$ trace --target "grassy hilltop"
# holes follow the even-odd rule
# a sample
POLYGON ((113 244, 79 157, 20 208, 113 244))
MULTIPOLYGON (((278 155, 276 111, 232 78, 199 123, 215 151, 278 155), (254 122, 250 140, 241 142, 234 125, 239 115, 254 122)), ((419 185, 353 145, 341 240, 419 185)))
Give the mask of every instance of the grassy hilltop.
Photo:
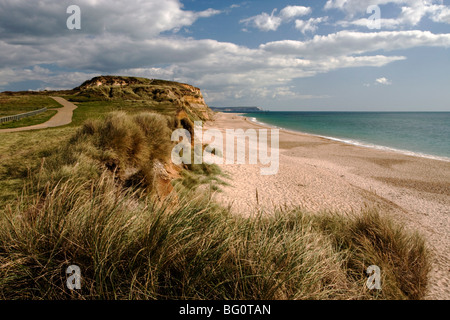
POLYGON ((427 249, 421 236, 405 230, 374 210, 361 213, 334 213, 312 214, 301 210, 275 211, 271 214, 250 213, 248 218, 236 216, 212 200, 212 193, 218 190, 225 177, 217 167, 205 165, 175 166, 169 159, 174 144, 170 139, 171 130, 182 127, 190 128, 194 119, 208 120, 212 113, 204 102, 199 89, 185 84, 139 78, 107 76, 91 79, 73 90, 61 92, 17 93, 0 93, 0 110, 18 110, 24 105, 39 107, 50 96, 62 96, 78 105, 71 124, 63 127, 28 132, 0 133, 0 298, 5 299, 421 299, 425 293, 429 268, 427 249), (71 291, 66 288, 65 268, 75 264, 82 269, 82 290, 71 291), (369 291, 365 284, 368 276, 365 271, 370 264, 382 268, 382 290, 369 291))
POLYGON ((48 120, 50 114, 54 114, 53 109, 61 106, 49 97, 52 96, 60 96, 80 106, 74 115, 72 126, 77 126, 82 124, 84 120, 104 117, 108 112, 122 110, 131 113, 146 111, 156 112, 164 115, 173 116, 182 111, 192 120, 208 120, 213 113, 206 104, 201 93, 200 89, 186 84, 163 80, 117 76, 100 76, 87 81, 72 90, 56 91, 24 92, 6 92, 0 93, 0 117, 23 113, 47 107, 49 110, 45 117, 23 120, 10 123, 0 124, 0 129, 25 126, 40 123, 48 120))
POLYGON ((166 114, 169 114, 179 110, 183 110, 192 118, 203 120, 207 120, 211 115, 211 111, 205 102, 201 93, 200 89, 187 84, 162 80, 132 77, 114 76, 100 76, 87 81, 80 86, 74 89, 75 94, 72 100, 80 102, 87 101, 103 101, 107 102, 116 101, 120 101, 123 103, 141 104, 146 108, 166 114))

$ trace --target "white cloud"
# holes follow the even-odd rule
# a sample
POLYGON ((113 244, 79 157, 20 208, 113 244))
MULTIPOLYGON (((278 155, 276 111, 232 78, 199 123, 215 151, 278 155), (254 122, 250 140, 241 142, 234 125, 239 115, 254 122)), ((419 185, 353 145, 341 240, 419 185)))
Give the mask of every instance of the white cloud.
MULTIPOLYGON (((206 10, 200 12, 194 13, 194 17, 199 18, 199 17, 204 18, 210 17, 221 13, 221 11, 219 10, 217 10, 210 8, 206 10)), ((193 23, 192 21, 191 25, 193 23)))
POLYGON ((434 22, 438 22, 450 24, 450 6, 446 6, 440 5, 442 6, 436 6, 436 9, 432 11, 430 17, 434 22))
POLYGON ((385 85, 391 85, 392 83, 392 81, 384 77, 380 77, 382 78, 379 78, 375 80, 376 84, 385 85))
POLYGON ((302 6, 288 6, 286 7, 280 11, 280 17, 284 20, 289 21, 294 18, 296 17, 303 16, 310 14, 311 14, 312 10, 311 8, 302 6))
POLYGON ((304 99, 302 100, 311 99, 317 99, 328 98, 328 96, 307 95, 296 92, 296 88, 292 86, 287 86, 283 87, 277 87, 272 90, 271 91, 271 98, 274 99, 304 99))
POLYGON ((351 15, 358 13, 365 13, 368 7, 372 5, 376 5, 380 6, 388 4, 404 5, 411 6, 436 2, 443 2, 439 0, 328 0, 325 5, 323 9, 337 9, 345 12, 351 15))
MULTIPOLYGON (((358 32, 343 31, 322 36, 317 35, 306 41, 284 40, 266 43, 254 48, 213 40, 198 40, 167 33, 183 26, 187 27, 197 19, 218 13, 212 9, 199 12, 185 11, 177 0, 157 1, 143 1, 144 7, 151 5, 160 15, 148 15, 136 10, 137 0, 125 3, 117 0, 116 7, 103 5, 105 0, 90 1, 80 0, 82 4, 90 7, 93 11, 82 10, 83 19, 81 32, 77 33, 52 29, 59 21, 60 12, 51 7, 45 13, 45 21, 33 14, 40 9, 26 1, 20 0, 15 1, 0 1, 4 8, 23 5, 22 11, 16 7, 10 14, 15 20, 23 17, 23 21, 1 20, 7 16, 0 9, 0 85, 5 86, 12 83, 27 80, 40 80, 44 82, 43 87, 75 87, 87 79, 100 74, 116 74, 160 78, 190 83, 200 87, 206 92, 209 101, 223 101, 226 97, 248 99, 262 97, 282 99, 305 99, 318 97, 305 93, 299 94, 291 86, 292 80, 344 68, 365 67, 378 67, 406 59, 405 55, 387 54, 392 51, 424 46, 441 47, 450 47, 450 34, 435 34, 426 31, 358 32), (32 19, 38 22, 37 31, 33 29, 32 19), (123 8, 123 18, 117 18, 123 8), (76 70, 73 72, 51 70, 76 70), (127 8, 131 4, 136 7, 127 8), (112 32, 123 27, 120 31, 112 32)), ((260 22, 260 28, 275 29, 281 24, 306 14, 310 10, 289 6, 277 13, 273 12, 271 16, 276 19, 267 23, 263 18, 260 22)), ((301 32, 313 32, 319 23, 325 21, 324 17, 307 19, 305 24, 295 22, 301 32)), ((445 19, 445 10, 441 15, 435 19, 445 19)), ((61 23, 65 26, 65 14, 61 23)), ((59 11, 62 6, 55 5, 59 11)), ((254 26, 254 20, 248 24, 254 26)), ((48 4, 48 0, 41 1, 48 4)))
POLYGON ((258 15, 247 18, 239 21, 247 26, 251 26, 256 28, 262 31, 276 31, 282 23, 290 22, 293 18, 310 14, 312 10, 308 7, 300 6, 288 6, 283 8, 277 16, 277 9, 275 8, 270 15, 264 12, 258 15))
MULTIPOLYGON (((346 21, 348 20, 338 21, 336 24, 342 27, 347 28, 351 26, 367 27, 371 25, 373 22, 372 20, 366 18, 362 18, 360 19, 346 21)), ((403 22, 401 20, 397 19, 383 19, 383 18, 379 20, 380 22, 380 28, 383 29, 396 29, 401 26, 403 22)))
POLYGON ((0 69, 0 80, 3 84, 25 80, 43 80, 51 87, 61 87, 63 83, 68 88, 77 86, 84 80, 100 73, 112 73, 165 79, 186 82, 200 87, 208 92, 208 98, 217 100, 221 97, 230 96, 239 92, 247 92, 246 97, 260 97, 267 90, 267 97, 271 97, 275 92, 279 98, 289 98, 289 90, 285 90, 293 79, 308 77, 338 69, 360 67, 380 67, 407 57, 396 55, 371 55, 371 52, 388 51, 424 46, 450 47, 450 34, 435 34, 424 31, 403 31, 368 33, 343 31, 325 36, 314 36, 311 40, 301 41, 286 40, 268 43, 254 49, 213 40, 199 40, 176 37, 160 37, 143 41, 138 39, 105 35, 97 38, 64 38, 52 39, 30 46, 26 43, 20 44, 11 44, 0 40, 0 51, 8 53, 0 55, 0 65, 9 65, 9 68, 0 69), (76 68, 80 70, 93 70, 74 73, 54 74, 47 69, 36 69, 31 72, 28 65, 41 65, 52 64, 65 68, 76 68))
POLYGON ((396 29, 402 27, 413 27, 418 25, 424 17, 428 17, 435 22, 450 23, 450 7, 442 4, 442 0, 328 0, 324 9, 339 9, 349 14, 346 20, 340 21, 336 24, 343 27, 347 27, 352 25, 364 27, 368 25, 370 21, 367 18, 366 9, 371 5, 379 5, 394 4, 398 6, 401 10, 400 14, 396 17, 387 19, 383 17, 383 7, 380 7, 382 19, 380 20, 382 29, 396 29), (357 14, 365 16, 363 18, 355 19, 351 19, 357 14))
POLYGON ((100 75, 100 73, 72 72, 53 72, 47 68, 44 68, 39 66, 35 66, 30 68, 12 68, 8 67, 0 69, 0 86, 5 86, 12 82, 28 81, 33 80, 41 81, 51 85, 39 89, 47 89, 51 88, 64 89, 71 88, 82 83, 87 79, 100 75))
MULTIPOLYGON (((129 0, 125 1, 113 0, 77 0, 76 4, 80 7, 82 20, 81 25, 81 32, 90 35, 98 35, 107 32, 117 34, 124 34, 131 37, 142 38, 151 38, 163 32, 175 30, 191 25, 200 18, 207 18, 218 14, 222 11, 211 9, 198 12, 183 10, 179 0, 129 0)), ((41 0, 38 2, 26 0, 2 0, 0 4, 0 38, 13 38, 18 35, 29 35, 37 38, 58 35, 72 36, 74 32, 67 31, 66 22, 67 17, 66 10, 68 1, 41 0)))
POLYGON ((307 57, 334 56, 358 54, 380 50, 390 51, 422 46, 441 47, 450 47, 450 34, 434 34, 428 31, 411 30, 413 31, 387 31, 366 33, 368 32, 342 31, 332 34, 322 36, 316 35, 313 39, 306 41, 283 40, 268 43, 261 46, 264 50, 280 54, 287 54, 307 57))
POLYGON ((259 15, 255 16, 245 19, 241 20, 240 22, 245 24, 247 26, 252 26, 262 31, 276 31, 281 24, 282 22, 282 18, 275 16, 277 9, 274 9, 270 15, 264 12, 259 15))
POLYGON ((314 33, 317 31, 318 27, 319 24, 323 22, 328 20, 328 17, 324 16, 326 17, 312 18, 308 19, 310 20, 301 20, 297 19, 295 22, 295 28, 299 30, 304 34, 308 33, 306 32, 314 33))

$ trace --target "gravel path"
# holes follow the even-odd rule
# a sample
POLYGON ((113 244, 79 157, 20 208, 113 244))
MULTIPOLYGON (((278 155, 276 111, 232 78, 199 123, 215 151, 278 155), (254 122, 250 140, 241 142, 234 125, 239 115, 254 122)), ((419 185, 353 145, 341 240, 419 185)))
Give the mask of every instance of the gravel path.
POLYGON ((51 97, 56 101, 64 107, 57 109, 57 114, 47 121, 43 123, 35 125, 24 127, 5 129, 0 129, 0 133, 27 131, 30 130, 35 130, 61 126, 69 124, 72 122, 72 118, 73 112, 77 107, 76 105, 60 97, 51 97))

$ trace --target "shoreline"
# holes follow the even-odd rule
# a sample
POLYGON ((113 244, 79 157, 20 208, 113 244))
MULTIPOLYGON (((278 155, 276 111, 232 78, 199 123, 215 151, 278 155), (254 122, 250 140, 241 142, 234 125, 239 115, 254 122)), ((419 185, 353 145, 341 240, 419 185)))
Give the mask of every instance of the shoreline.
POLYGON ((360 147, 397 153, 409 156, 429 159, 447 162, 450 162, 450 157, 440 156, 428 154, 423 153, 404 149, 400 149, 381 145, 373 144, 367 142, 359 141, 352 139, 347 139, 310 133, 302 131, 285 128, 259 121, 254 117, 249 117, 242 113, 227 113, 230 114, 242 116, 245 120, 260 126, 267 128, 273 128, 285 131, 285 132, 298 133, 305 135, 309 135, 347 144, 360 147))
MULTIPOLYGON (((328 211, 344 214, 352 214, 373 208, 389 216, 409 230, 417 230, 424 236, 432 253, 430 278, 427 299, 450 299, 450 258, 446 256, 450 248, 450 162, 408 155, 392 151, 361 147, 305 133, 280 129, 279 164, 279 173, 273 176, 260 176, 260 165, 240 164, 220 165, 221 169, 230 176, 229 186, 222 187, 222 192, 215 195, 216 199, 237 214, 247 215, 257 211, 269 213, 276 209, 285 209, 300 207, 309 212, 318 213, 328 211)), ((205 125, 219 130, 232 129, 270 129, 270 127, 250 121, 241 114, 215 114, 215 119, 205 125)))

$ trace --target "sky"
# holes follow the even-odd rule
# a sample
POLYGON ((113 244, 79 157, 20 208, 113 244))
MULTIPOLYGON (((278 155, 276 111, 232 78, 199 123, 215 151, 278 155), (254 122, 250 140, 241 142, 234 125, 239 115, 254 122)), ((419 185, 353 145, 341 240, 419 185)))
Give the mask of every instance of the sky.
POLYGON ((99 75, 120 75, 172 80, 191 84, 201 89, 207 104, 215 107, 257 106, 274 111, 450 111, 450 0, 282 0, 276 1, 198 0, 0 0, 0 91, 67 89, 76 87, 86 80, 99 75), (76 11, 66 9, 75 4, 80 10, 79 20, 76 11))

